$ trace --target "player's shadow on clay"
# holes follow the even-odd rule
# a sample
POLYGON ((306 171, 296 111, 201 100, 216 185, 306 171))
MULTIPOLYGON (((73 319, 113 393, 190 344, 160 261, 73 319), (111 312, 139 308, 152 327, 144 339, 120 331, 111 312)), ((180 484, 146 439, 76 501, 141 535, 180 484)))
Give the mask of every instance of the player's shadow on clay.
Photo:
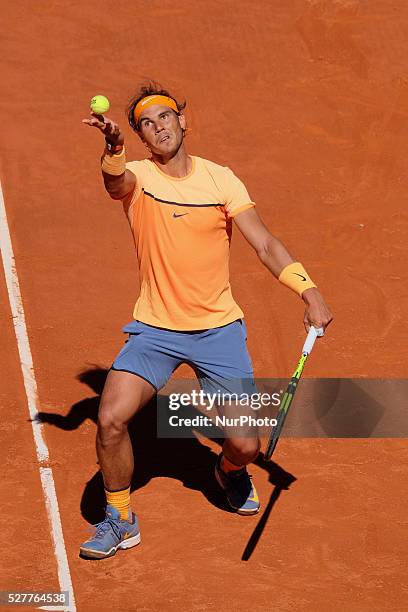
MULTIPOLYGON (((166 398, 158 396, 137 413, 129 427, 129 431, 134 453, 136 467, 130 490, 134 491, 146 485, 153 477, 166 477, 180 480, 186 488, 201 491, 210 503, 223 510, 230 511, 226 503, 224 494, 216 482, 214 476, 214 469, 218 454, 199 442, 192 429, 190 438, 157 438, 157 401, 167 402, 166 398)), ((108 371, 101 368, 92 368, 81 372, 77 379, 90 387, 97 395, 83 400, 73 405, 66 416, 54 413, 38 412, 38 418, 41 422, 50 424, 67 431, 76 430, 87 418, 97 423, 100 398, 108 371)), ((81 501, 82 516, 90 523, 96 523, 103 519, 106 503, 101 472, 99 470, 86 484, 81 501)), ((265 462, 261 454, 254 463, 268 472, 270 482, 274 485, 277 490, 287 489, 296 478, 273 462, 265 462)), ((194 407, 190 406, 179 410, 179 415, 190 419, 200 414, 194 407)), ((221 437, 214 440, 219 444, 223 443, 222 432, 218 431, 221 437)), ((206 435, 204 429, 200 433, 206 435)))

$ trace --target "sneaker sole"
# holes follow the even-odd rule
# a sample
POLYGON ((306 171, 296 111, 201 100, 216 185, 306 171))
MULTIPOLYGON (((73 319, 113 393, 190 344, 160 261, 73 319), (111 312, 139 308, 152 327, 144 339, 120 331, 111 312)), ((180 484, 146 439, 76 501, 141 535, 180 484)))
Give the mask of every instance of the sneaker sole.
MULTIPOLYGON (((231 505, 231 504, 227 496, 226 497, 228 504, 232 510, 234 510, 237 514, 249 516, 247 515, 254 515, 260 512, 260 506, 257 507, 259 508, 246 510, 244 509, 238 509, 231 505)), ((216 467, 215 468, 215 477, 217 481, 221 488, 225 491, 225 488, 223 484, 220 476, 216 467)))
POLYGON ((119 549, 128 549, 140 544, 141 540, 140 533, 119 543, 116 547, 112 547, 108 552, 99 551, 80 547, 80 552, 81 556, 88 558, 96 559, 100 559, 110 557, 114 555, 119 549))

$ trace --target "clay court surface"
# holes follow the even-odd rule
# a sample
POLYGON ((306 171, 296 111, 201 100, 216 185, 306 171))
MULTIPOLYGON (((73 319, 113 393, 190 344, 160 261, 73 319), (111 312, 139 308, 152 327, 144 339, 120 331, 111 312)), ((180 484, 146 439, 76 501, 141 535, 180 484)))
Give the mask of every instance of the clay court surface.
MULTIPOLYGON (((265 509, 272 493, 274 502, 267 524, 248 562, 240 559, 260 517, 242 517, 225 511, 211 475, 219 445, 207 440, 155 440, 154 408, 135 421, 136 471, 131 500, 141 522, 142 546, 97 563, 78 558, 78 546, 88 535, 88 523, 99 521, 103 498, 94 445, 96 412, 105 372, 124 341, 120 329, 130 318, 139 287, 131 235, 120 205, 105 194, 98 169, 103 137, 83 124, 92 95, 103 93, 112 101, 111 116, 124 126, 129 160, 145 158, 145 150, 126 124, 123 109, 143 76, 153 77, 187 100, 188 152, 230 166, 244 181, 266 224, 306 266, 333 310, 336 319, 306 365, 305 377, 407 378, 407 295, 405 263, 408 226, 406 207, 408 144, 408 4, 402 0, 288 1, 149 1, 83 2, 18 0, 3 4, 2 36, 1 179, 38 388, 38 410, 44 414, 43 430, 56 489, 67 558, 77 611, 317 611, 321 612, 400 611, 408 609, 406 532, 407 446, 405 439, 282 439, 269 469, 261 461, 250 467, 265 509)), ((42 488, 6 284, 1 268, 0 285, 1 358, 0 423, 2 568, 0 590, 60 591, 58 568, 42 488)), ((245 312, 254 367, 257 377, 289 377, 295 365, 304 335, 302 302, 270 276, 235 230, 231 256, 232 293, 245 312)), ((176 375, 192 375, 185 365, 176 375)))

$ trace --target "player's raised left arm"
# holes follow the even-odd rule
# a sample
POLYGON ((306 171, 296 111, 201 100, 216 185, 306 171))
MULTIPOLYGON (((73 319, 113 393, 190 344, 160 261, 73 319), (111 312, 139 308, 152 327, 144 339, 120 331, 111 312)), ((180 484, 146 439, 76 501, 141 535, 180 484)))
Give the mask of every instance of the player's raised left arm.
POLYGON ((301 296, 306 305, 304 320, 306 331, 312 326, 325 328, 333 319, 332 315, 322 295, 308 275, 301 264, 294 259, 280 240, 270 233, 254 207, 237 214, 234 218, 235 223, 245 238, 254 249, 262 263, 267 267, 274 276, 301 296))

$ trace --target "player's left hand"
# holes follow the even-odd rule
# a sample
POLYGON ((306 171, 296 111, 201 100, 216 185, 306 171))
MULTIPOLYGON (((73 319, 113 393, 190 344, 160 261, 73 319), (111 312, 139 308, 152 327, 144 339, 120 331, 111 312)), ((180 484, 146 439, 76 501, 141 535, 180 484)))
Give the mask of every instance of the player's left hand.
POLYGON ((304 317, 304 325, 307 333, 311 326, 325 329, 333 319, 333 317, 329 309, 320 292, 317 288, 311 288, 304 291, 302 295, 302 298, 306 305, 304 317))
POLYGON ((115 145, 124 145, 124 136, 118 124, 104 115, 97 114, 91 111, 89 119, 83 119, 81 123, 87 124, 92 127, 98 128, 111 143, 115 145))

